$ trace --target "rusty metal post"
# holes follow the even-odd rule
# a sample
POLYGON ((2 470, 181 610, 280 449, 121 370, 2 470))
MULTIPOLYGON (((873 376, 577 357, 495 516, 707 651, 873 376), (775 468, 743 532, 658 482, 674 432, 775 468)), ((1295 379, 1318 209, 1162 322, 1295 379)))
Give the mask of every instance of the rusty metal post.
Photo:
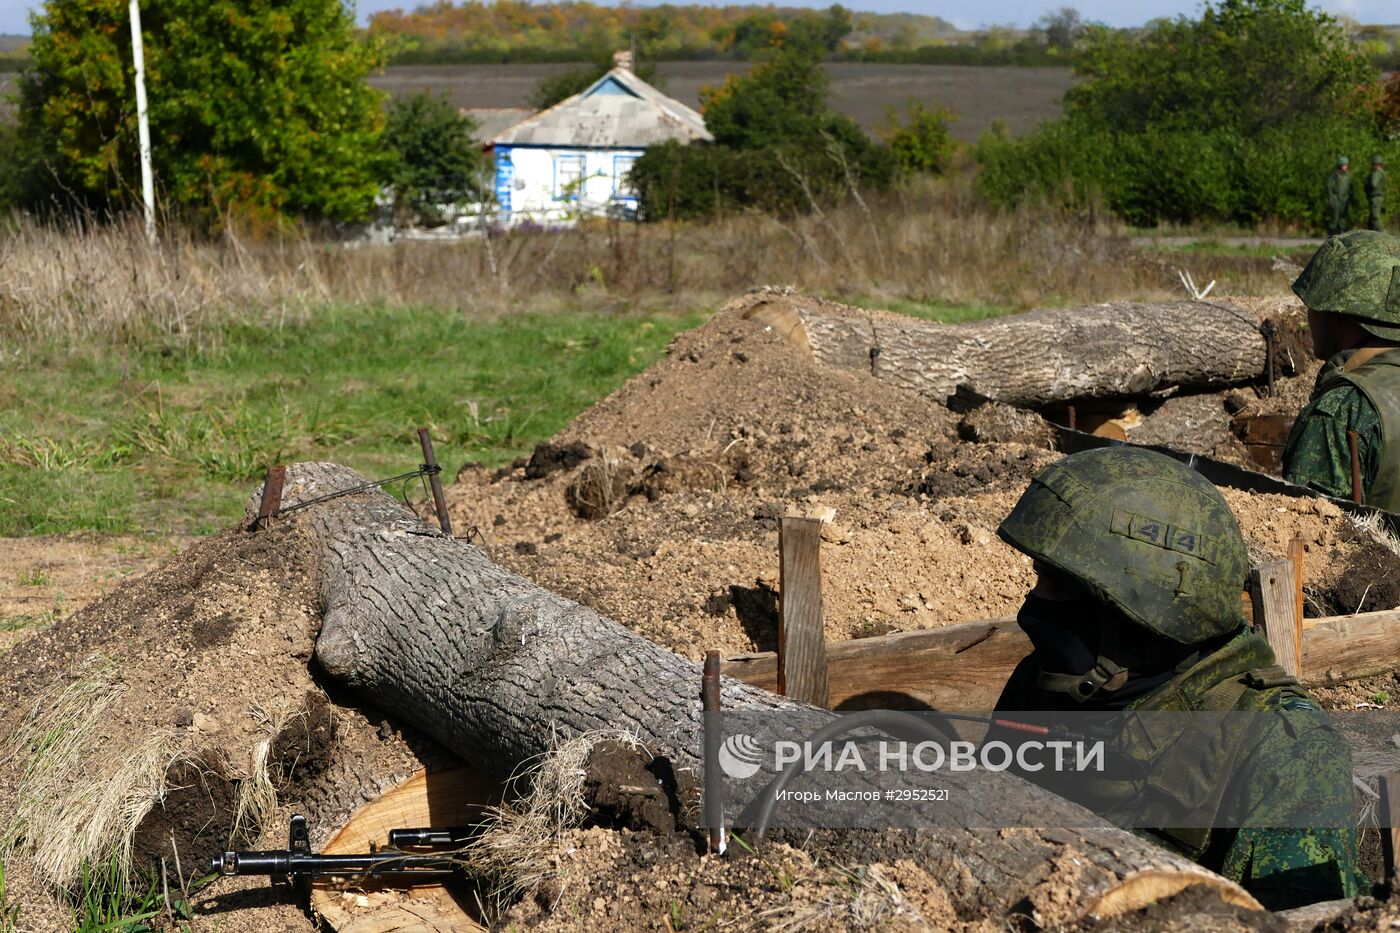
POLYGON ((1363 498, 1361 474, 1358 445, 1358 433, 1353 430, 1347 430, 1347 438, 1350 455, 1352 495, 1353 503, 1362 504, 1363 498))
POLYGON ((261 500, 257 517, 249 527, 249 531, 255 531, 265 526, 269 520, 277 515, 280 510, 286 470, 285 465, 274 465, 268 469, 263 488, 261 500))
POLYGON ((708 850, 710 854, 721 855, 726 851, 727 843, 724 821, 724 786, 720 763, 720 754, 723 726, 720 686, 721 657, 719 651, 707 651, 703 667, 702 686, 702 706, 704 714, 704 821, 708 829, 708 850))
POLYGON ((440 477, 440 469, 436 460, 428 427, 418 428, 418 434, 424 459, 424 467, 427 471, 437 516, 440 528, 447 537, 452 538, 452 530, 440 477))

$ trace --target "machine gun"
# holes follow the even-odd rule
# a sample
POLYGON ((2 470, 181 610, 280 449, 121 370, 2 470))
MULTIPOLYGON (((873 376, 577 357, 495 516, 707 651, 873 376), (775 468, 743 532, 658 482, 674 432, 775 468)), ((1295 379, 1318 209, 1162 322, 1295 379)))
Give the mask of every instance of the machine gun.
POLYGON ((370 853, 344 854, 315 854, 311 852, 307 819, 300 814, 291 816, 288 847, 284 850, 226 851, 211 858, 210 869, 218 875, 269 875, 274 881, 292 884, 303 895, 309 894, 311 880, 325 878, 358 878, 389 879, 411 884, 426 879, 446 878, 460 873, 461 864, 454 852, 470 838, 470 827, 392 829, 388 835, 388 847, 380 849, 372 844, 370 853), (404 849, 448 847, 447 851, 424 852, 404 849))

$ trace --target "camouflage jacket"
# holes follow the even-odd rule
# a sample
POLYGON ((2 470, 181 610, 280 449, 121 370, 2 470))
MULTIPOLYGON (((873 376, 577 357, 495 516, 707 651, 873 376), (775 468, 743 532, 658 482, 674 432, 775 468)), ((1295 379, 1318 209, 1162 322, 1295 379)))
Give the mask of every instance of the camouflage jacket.
POLYGON ((1350 199, 1351 181, 1350 174, 1339 169, 1334 169, 1328 178, 1326 186, 1326 193, 1328 204, 1344 210, 1350 199))
POLYGON ((1386 175, 1383 170, 1375 169, 1368 175, 1365 185, 1365 191, 1368 201, 1384 201, 1386 185, 1386 175))
POLYGON ((1283 477, 1289 481, 1344 500, 1352 497, 1351 460, 1347 431, 1356 431, 1364 501, 1371 501, 1366 493, 1376 488, 1376 478, 1382 467, 1385 443, 1380 412, 1362 389, 1355 383, 1337 378, 1357 349, 1340 352, 1327 360, 1319 374, 1311 400, 1301 411, 1291 430, 1283 452, 1283 477))
MULTIPOLYGON (((1276 910, 1324 900, 1354 897, 1369 891, 1369 882, 1358 867, 1350 749, 1311 697, 1276 667, 1273 653, 1260 635, 1243 630, 1221 648, 1203 657, 1195 655, 1183 662, 1176 677, 1129 707, 1142 713, 1212 709, 1212 699, 1226 701, 1214 708, 1251 712, 1243 735, 1235 718, 1235 736, 1208 730, 1176 741, 1130 750, 1150 771, 1145 784, 1099 781, 1100 786, 1084 786, 1084 776, 1056 791, 1111 817, 1114 809, 1104 802, 1135 797, 1139 807, 1154 794, 1166 801, 1165 814, 1178 801, 1196 797, 1191 812, 1200 813, 1201 801, 1214 810, 1217 829, 1176 830, 1167 828, 1141 831, 1149 838, 1240 884, 1267 908, 1276 910)), ((1019 665, 998 702, 998 711, 1034 710, 1056 701, 1038 696, 1034 654, 1019 665)), ((1030 780, 1041 780, 1040 774, 1024 774, 1030 780)))

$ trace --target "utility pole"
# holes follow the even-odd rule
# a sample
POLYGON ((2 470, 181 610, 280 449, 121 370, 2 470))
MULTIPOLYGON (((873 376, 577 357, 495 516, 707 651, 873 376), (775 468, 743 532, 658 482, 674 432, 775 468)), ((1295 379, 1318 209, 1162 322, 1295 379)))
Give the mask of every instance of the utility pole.
POLYGON ((151 146, 144 75, 144 54, 140 19, 139 0, 130 0, 129 6, 132 40, 137 111, 145 229, 149 241, 153 246, 156 242, 154 191, 151 155, 151 146))

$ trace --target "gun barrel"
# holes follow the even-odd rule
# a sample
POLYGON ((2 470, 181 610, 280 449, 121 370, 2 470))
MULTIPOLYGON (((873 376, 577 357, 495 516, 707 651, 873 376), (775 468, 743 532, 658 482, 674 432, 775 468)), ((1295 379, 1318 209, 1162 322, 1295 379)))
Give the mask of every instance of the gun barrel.
POLYGON ((403 874, 443 876, 455 873, 455 864, 450 856, 405 853, 389 850, 368 854, 317 855, 287 850, 227 851, 211 859, 211 870, 222 875, 279 875, 312 877, 403 874))

